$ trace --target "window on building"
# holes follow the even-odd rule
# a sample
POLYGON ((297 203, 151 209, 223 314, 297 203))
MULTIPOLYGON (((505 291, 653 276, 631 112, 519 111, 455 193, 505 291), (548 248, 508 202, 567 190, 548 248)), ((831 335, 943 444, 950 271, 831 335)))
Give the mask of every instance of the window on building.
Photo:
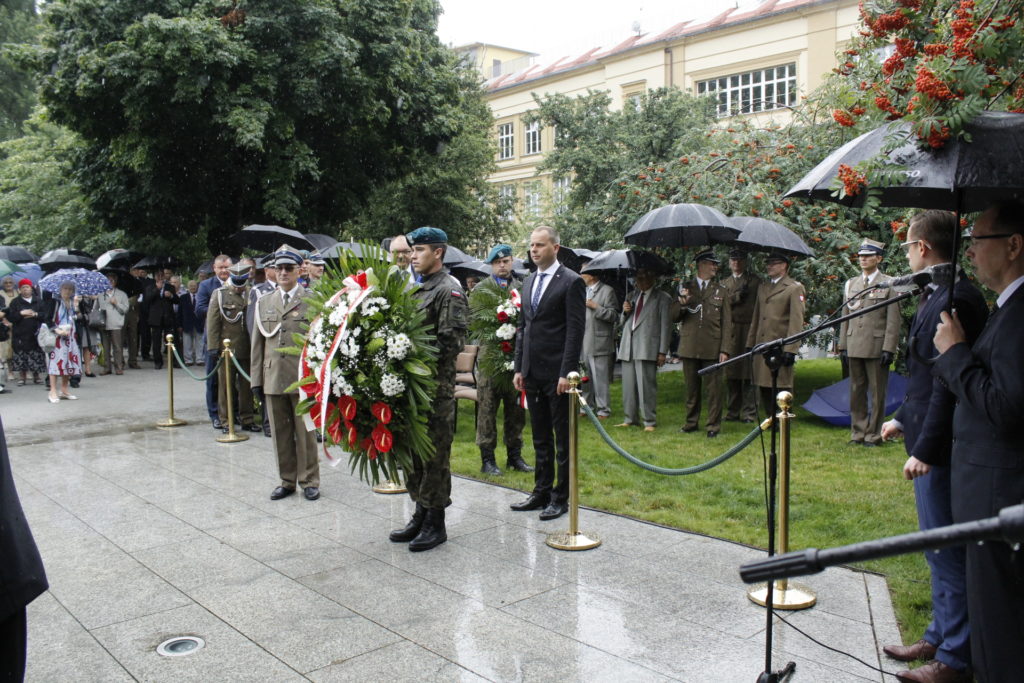
POLYGON ((499 208, 503 220, 510 222, 514 220, 515 216, 516 188, 515 184, 507 183, 499 186, 498 190, 499 202, 499 208))
POLYGON ((532 181, 524 185, 524 210, 527 216, 532 217, 539 217, 541 213, 542 194, 541 183, 538 181, 532 181))
POLYGON ((541 152, 541 130, 539 121, 535 121, 525 127, 524 136, 524 154, 528 155, 533 154, 537 154, 541 152))
POLYGON ((567 176, 556 178, 553 182, 553 187, 552 198, 554 206, 554 210, 556 214, 563 214, 567 210, 568 198, 569 192, 571 188, 571 178, 567 176))
POLYGON ((697 94, 702 95, 707 94, 715 96, 717 100, 717 112, 719 116, 727 116, 773 110, 795 105, 797 101, 796 63, 788 64, 710 79, 697 82, 697 94))
POLYGON ((509 122, 498 125, 498 144, 499 152, 498 156, 499 160, 510 159, 514 157, 514 122, 509 122))
POLYGON ((499 59, 492 59, 492 63, 491 67, 492 77, 496 78, 502 74, 502 61, 499 59))

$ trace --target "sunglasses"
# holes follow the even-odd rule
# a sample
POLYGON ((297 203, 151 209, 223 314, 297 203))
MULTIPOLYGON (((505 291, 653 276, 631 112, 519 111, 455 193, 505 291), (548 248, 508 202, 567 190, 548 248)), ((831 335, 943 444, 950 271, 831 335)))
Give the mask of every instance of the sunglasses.
POLYGON ((296 270, 297 266, 293 265, 278 265, 277 268, 278 271, 289 272, 296 270))

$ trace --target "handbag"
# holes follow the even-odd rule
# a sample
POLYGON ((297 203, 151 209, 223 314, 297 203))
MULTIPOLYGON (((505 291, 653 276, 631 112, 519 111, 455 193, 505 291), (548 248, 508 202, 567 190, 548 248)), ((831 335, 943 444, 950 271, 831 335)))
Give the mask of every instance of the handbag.
POLYGON ((53 350, 56 344, 56 334, 47 324, 43 323, 39 328, 36 336, 38 344, 43 351, 47 353, 53 350))
POLYGON ((105 326, 106 310, 98 305, 95 305, 89 312, 87 321, 89 327, 98 330, 103 330, 105 326))

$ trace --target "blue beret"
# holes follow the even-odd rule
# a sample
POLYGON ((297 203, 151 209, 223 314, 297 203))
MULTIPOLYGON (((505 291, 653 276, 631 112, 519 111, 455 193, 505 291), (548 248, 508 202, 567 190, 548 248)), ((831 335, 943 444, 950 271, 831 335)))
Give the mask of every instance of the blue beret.
POLYGON ((494 262, 495 260, 512 256, 512 247, 505 244, 498 244, 491 249, 485 262, 489 264, 494 262))
POLYGON ((301 266, 304 260, 302 255, 293 248, 287 245, 283 245, 273 254, 273 262, 275 266, 284 265, 292 265, 301 266))
POLYGON ((420 227, 407 234, 406 238, 410 246, 426 244, 447 243, 448 239, 446 234, 443 230, 432 227, 420 227))

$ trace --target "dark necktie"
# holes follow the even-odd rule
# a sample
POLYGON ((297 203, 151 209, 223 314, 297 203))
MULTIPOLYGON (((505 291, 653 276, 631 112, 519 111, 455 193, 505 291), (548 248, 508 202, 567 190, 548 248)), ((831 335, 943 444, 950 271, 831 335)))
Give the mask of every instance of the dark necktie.
POLYGON ((537 308, 542 294, 544 278, 548 275, 545 273, 540 273, 532 293, 531 302, 531 307, 535 312, 537 308))
POLYGON ((282 292, 283 298, 283 304, 286 309, 287 307, 289 302, 290 296, 290 294, 286 292, 282 292))
POLYGON ((641 292, 637 302, 633 320, 633 329, 637 326, 639 318, 644 306, 645 293, 641 292))
POLYGON ((931 287, 924 287, 921 294, 919 298, 919 308, 924 307, 931 295, 933 291, 931 287))

